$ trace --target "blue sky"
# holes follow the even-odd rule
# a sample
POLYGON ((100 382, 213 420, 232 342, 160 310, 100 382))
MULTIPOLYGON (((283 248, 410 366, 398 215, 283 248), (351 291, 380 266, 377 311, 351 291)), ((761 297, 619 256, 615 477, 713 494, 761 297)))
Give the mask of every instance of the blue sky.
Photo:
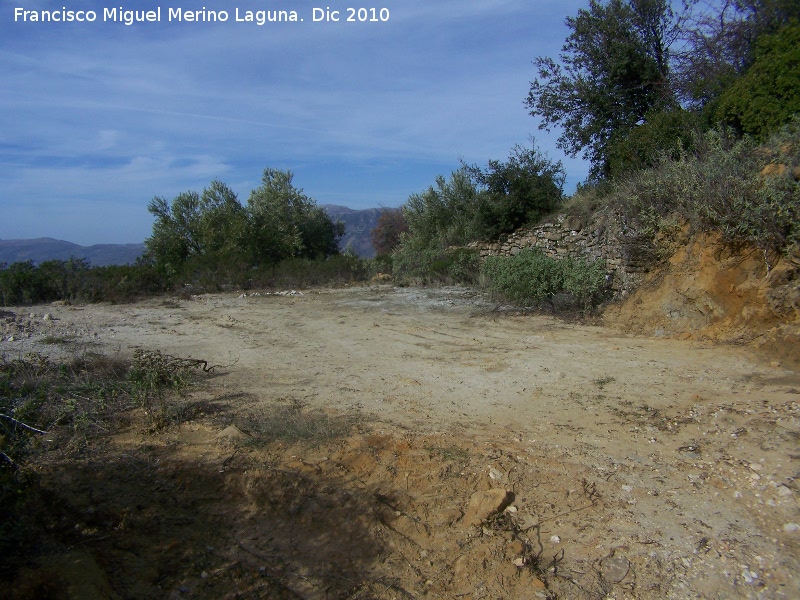
POLYGON ((534 74, 531 60, 538 55, 557 55, 567 33, 563 20, 588 3, 583 1, 519 0, 379 0, 375 3, 295 0, 128 0, 0 0, 0 239, 52 237, 81 244, 142 242, 151 232, 152 219, 145 206, 155 195, 170 198, 185 190, 200 190, 215 178, 228 183, 244 204, 266 166, 293 170, 295 184, 319 202, 358 208, 400 205, 411 194, 429 187, 438 173, 447 175, 463 161, 484 165, 490 159, 506 159, 512 146, 535 137, 538 147, 565 164, 568 173, 567 192, 586 177, 589 168, 582 160, 565 157, 555 146, 556 133, 541 132, 522 104, 534 74), (61 10, 96 10, 95 23, 38 23, 15 21, 15 10, 61 10), (103 21, 103 8, 122 7, 132 10, 162 9, 161 22, 130 25, 103 21), (304 22, 255 24, 235 21, 237 7, 241 16, 248 10, 294 10, 304 22), (168 8, 227 10, 228 22, 198 23, 168 21, 168 8), (388 22, 347 23, 346 7, 388 8, 388 22), (312 22, 312 6, 341 11, 341 22, 312 22))

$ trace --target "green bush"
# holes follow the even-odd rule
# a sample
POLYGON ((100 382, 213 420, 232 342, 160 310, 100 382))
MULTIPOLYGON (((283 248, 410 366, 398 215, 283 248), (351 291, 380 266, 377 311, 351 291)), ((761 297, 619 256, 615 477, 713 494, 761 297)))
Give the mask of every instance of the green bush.
POLYGON ((27 305, 63 300, 71 302, 128 302, 144 296, 162 293, 168 289, 168 283, 152 265, 143 260, 135 265, 92 267, 84 260, 71 259, 66 261, 57 260, 47 261, 35 266, 32 261, 14 263, 10 265, 0 265, 0 306, 27 305))
POLYGON ((644 123, 627 131, 622 138, 612 142, 609 146, 607 160, 610 177, 616 179, 637 171, 655 166, 664 157, 676 159, 684 152, 692 152, 700 127, 700 119, 695 113, 680 109, 653 112, 647 115, 644 123))
POLYGON ((800 23, 794 22, 781 28, 776 34, 762 36, 756 41, 755 60, 746 73, 732 84, 721 96, 711 109, 715 118, 719 121, 735 128, 740 132, 762 138, 771 131, 789 122, 793 116, 800 113, 800 23))
POLYGON ((344 285, 367 280, 371 273, 370 262, 354 256, 335 255, 328 258, 309 259, 293 258, 271 265, 251 269, 247 263, 239 261, 216 261, 212 256, 194 257, 187 260, 178 271, 169 276, 144 258, 134 265, 91 267, 85 261, 49 261, 36 266, 31 262, 15 263, 9 266, 0 265, 0 306, 39 304, 62 300, 77 303, 111 302, 115 303, 130 302, 144 297, 183 290, 188 283, 194 292, 205 291, 215 292, 220 290, 262 288, 300 288, 324 285, 344 285))
POLYGON ((273 289, 304 288, 319 286, 340 286, 367 281, 371 274, 369 261, 347 254, 333 255, 326 259, 308 259, 296 258, 285 260, 275 265, 254 269, 249 272, 249 279, 246 286, 252 288, 269 288, 273 289))
POLYGON ((581 190, 572 202, 579 207, 582 202, 598 204, 597 194, 620 215, 628 234, 653 238, 660 232, 674 227, 676 218, 691 224, 693 230, 718 232, 728 243, 748 243, 767 252, 787 252, 800 245, 800 187, 792 176, 792 170, 800 164, 800 120, 795 120, 761 144, 750 138, 740 138, 725 130, 714 130, 696 138, 693 153, 684 152, 677 158, 664 156, 654 168, 640 171, 602 188, 581 190), (783 175, 761 176, 762 168, 770 162, 787 166, 783 175))
POLYGON ((482 273, 487 279, 489 289, 501 297, 519 306, 536 306, 548 303, 554 306, 557 297, 561 306, 574 306, 586 310, 602 301, 606 290, 606 266, 603 260, 591 261, 570 258, 556 259, 548 257, 540 249, 526 249, 511 257, 492 256, 486 259, 481 269, 482 273))
POLYGON ((393 254, 393 275, 397 277, 402 281, 423 285, 428 284, 448 285, 455 284, 473 284, 477 282, 480 269, 480 256, 476 250, 464 248, 440 249, 417 243, 413 240, 408 240, 397 248, 393 254))
POLYGON ((497 239, 500 235, 512 232, 518 228, 556 210, 563 201, 564 169, 560 162, 554 162, 535 148, 526 148, 518 145, 513 148, 507 162, 490 160, 485 171, 474 165, 467 169, 479 193, 472 229, 477 239, 485 241, 497 239))

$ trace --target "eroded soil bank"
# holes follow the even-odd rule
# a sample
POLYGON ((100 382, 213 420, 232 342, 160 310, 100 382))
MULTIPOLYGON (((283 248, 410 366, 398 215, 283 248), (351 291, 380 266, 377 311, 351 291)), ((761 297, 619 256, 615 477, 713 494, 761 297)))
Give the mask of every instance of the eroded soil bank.
POLYGON ((80 461, 64 464, 64 449, 53 447, 35 466, 58 515, 50 530, 59 536, 15 583, 15 595, 28 598, 47 579, 78 597, 141 598, 719 598, 791 598, 800 596, 800 462, 800 375, 792 367, 736 346, 624 334, 611 328, 567 323, 550 317, 506 314, 472 291, 452 288, 429 290, 380 286, 289 295, 208 295, 119 306, 10 308, 2 351, 11 358, 32 350, 52 355, 89 351, 129 354, 139 347, 221 364, 190 393, 195 406, 176 427, 153 433, 135 427, 89 444, 80 461), (505 489, 508 507, 475 525, 470 500, 478 491, 505 489), (276 439, 276 422, 322 423, 288 442, 276 439))

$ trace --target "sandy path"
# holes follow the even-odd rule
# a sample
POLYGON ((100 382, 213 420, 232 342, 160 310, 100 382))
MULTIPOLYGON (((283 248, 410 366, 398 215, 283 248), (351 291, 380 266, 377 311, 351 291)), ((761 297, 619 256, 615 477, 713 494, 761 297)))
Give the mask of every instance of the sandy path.
MULTIPOLYGON (((651 559, 682 565, 683 574, 668 595, 796 597, 800 594, 800 544, 798 498, 800 422, 800 375, 740 349, 696 342, 635 337, 597 326, 571 324, 545 316, 515 316, 497 312, 482 298, 460 289, 424 290, 383 286, 279 296, 206 295, 179 301, 152 300, 129 306, 63 307, 12 310, 19 320, 31 312, 30 336, 0 345, 7 356, 31 350, 68 351, 75 346, 52 344, 54 340, 75 340, 126 353, 139 346, 226 366, 210 384, 214 394, 242 398, 250 411, 289 399, 334 412, 360 411, 378 424, 417 435, 447 434, 482 445, 502 444, 510 451, 550 460, 549 475, 573 483, 587 477, 603 482, 606 511, 591 522, 605 524, 589 538, 581 534, 588 524, 563 520, 557 533, 585 549, 595 543, 598 557, 625 546, 628 558, 647 557, 657 539, 660 551, 651 559)), ((660 573, 640 567, 639 597, 647 574, 656 581, 660 573)))

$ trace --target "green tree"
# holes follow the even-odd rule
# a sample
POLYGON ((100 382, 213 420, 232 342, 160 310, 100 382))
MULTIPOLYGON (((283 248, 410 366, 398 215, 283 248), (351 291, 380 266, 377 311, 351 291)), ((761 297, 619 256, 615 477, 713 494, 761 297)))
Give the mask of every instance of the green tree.
POLYGON ((472 230, 482 240, 492 240, 554 211, 562 203, 565 172, 561 162, 553 162, 535 148, 528 148, 518 145, 513 148, 507 161, 490 160, 487 169, 483 170, 476 166, 467 167, 467 171, 478 189, 484 192, 478 196, 472 230))
POLYGON ((214 180, 201 194, 193 191, 184 192, 175 197, 170 204, 164 197, 156 197, 148 204, 148 209, 155 217, 152 234, 145 242, 148 252, 154 259, 157 267, 169 276, 173 276, 182 270, 189 261, 208 264, 224 259, 231 260, 242 256, 248 228, 246 214, 233 191, 223 183, 214 180))
POLYGON ((246 250, 246 239, 248 235, 248 227, 247 214, 236 195, 226 184, 215 180, 203 192, 200 198, 199 207, 200 216, 198 225, 201 241, 201 252, 207 255, 217 256, 221 259, 238 257, 243 255, 246 250))
POLYGON ((199 196, 198 192, 188 191, 180 194, 173 199, 171 203, 162 197, 155 197, 148 205, 148 211, 156 217, 151 236, 145 240, 147 251, 154 259, 158 268, 170 276, 176 274, 183 266, 190 256, 201 254, 199 196))
POLYGON ((409 232, 407 237, 412 238, 416 244, 432 248, 445 248, 449 246, 462 245, 477 239, 478 233, 475 228, 477 211, 480 200, 480 194, 466 167, 451 173, 449 181, 440 175, 436 179, 436 184, 421 193, 411 195, 402 208, 409 232))
POLYGON ((293 185, 293 172, 266 168, 263 174, 261 186, 251 192, 247 206, 250 227, 253 256, 257 264, 273 264, 288 258, 317 258, 330 256, 338 253, 338 240, 344 235, 344 224, 334 223, 321 208, 317 207, 315 201, 293 185))
POLYGON ((666 111, 654 111, 646 115, 643 122, 630 130, 625 136, 617 139, 609 146, 607 159, 609 176, 613 178, 626 175, 632 172, 655 166, 663 158, 677 159, 682 152, 692 152, 695 142, 702 129, 700 119, 696 113, 680 108, 666 111))
POLYGON ((685 8, 681 16, 680 43, 674 54, 672 77, 674 87, 685 106, 694 109, 702 109, 713 104, 753 63, 756 57, 757 40, 762 36, 773 34, 793 19, 800 19, 800 4, 795 0, 729 0, 710 2, 706 0, 685 0, 685 8))
POLYGON ((541 118, 540 128, 548 130, 554 126, 563 128, 557 145, 573 157, 579 153, 592 162, 592 177, 598 179, 606 177, 609 170, 607 149, 614 140, 622 137, 654 109, 662 109, 676 104, 669 80, 669 48, 676 34, 675 20, 668 0, 610 0, 606 3, 590 0, 589 8, 580 10, 577 16, 565 19, 570 32, 560 54, 560 64, 548 57, 539 57, 534 61, 539 77, 533 81, 525 103, 532 115, 541 118))
POLYGON ((795 21, 775 34, 762 36, 756 44, 755 61, 743 76, 734 82, 721 96, 714 109, 714 115, 716 120, 733 127, 741 133, 762 137, 790 121, 793 116, 800 113, 800 23, 795 21))

